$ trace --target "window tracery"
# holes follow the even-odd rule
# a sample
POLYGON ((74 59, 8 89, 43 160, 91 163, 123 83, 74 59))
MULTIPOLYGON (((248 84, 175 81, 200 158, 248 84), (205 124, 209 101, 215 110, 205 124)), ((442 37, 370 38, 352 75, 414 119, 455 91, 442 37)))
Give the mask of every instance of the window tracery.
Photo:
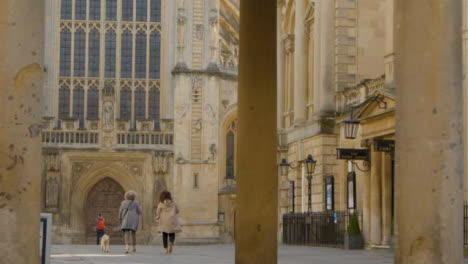
POLYGON ((90 119, 97 119, 99 115, 99 91, 96 85, 93 85, 88 89, 87 94, 87 118, 90 119))
POLYGON ((79 84, 73 89, 73 117, 78 119, 80 120, 84 119, 84 91, 83 87, 79 84))
POLYGON ((59 90, 59 117, 60 119, 64 119, 69 118, 70 110, 70 89, 67 85, 63 84, 59 90))
POLYGON ((121 40, 121 77, 124 78, 131 78, 132 72, 132 63, 133 41, 133 36, 130 30, 126 29, 122 35, 121 40))
POLYGON ((121 89, 120 94, 120 119, 126 121, 132 120, 131 119, 131 107, 132 101, 131 103, 132 97, 132 92, 130 88, 126 86, 121 89))
POLYGON ((146 91, 141 87, 140 87, 136 89, 135 94, 135 119, 138 120, 145 120, 146 118, 146 91))

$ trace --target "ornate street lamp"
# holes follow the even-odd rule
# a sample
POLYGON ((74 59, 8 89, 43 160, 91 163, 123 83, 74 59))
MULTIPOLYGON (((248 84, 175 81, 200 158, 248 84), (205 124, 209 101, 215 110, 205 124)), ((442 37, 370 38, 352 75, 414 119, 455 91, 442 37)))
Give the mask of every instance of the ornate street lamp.
POLYGON ((298 161, 296 166, 287 162, 288 161, 284 158, 282 159, 280 164, 279 164, 281 176, 287 176, 289 171, 289 168, 294 169, 299 168, 297 167, 305 166, 306 171, 307 175, 308 185, 308 213, 312 212, 311 211, 311 188, 313 173, 314 173, 317 161, 313 159, 312 155, 308 155, 306 159, 298 161))

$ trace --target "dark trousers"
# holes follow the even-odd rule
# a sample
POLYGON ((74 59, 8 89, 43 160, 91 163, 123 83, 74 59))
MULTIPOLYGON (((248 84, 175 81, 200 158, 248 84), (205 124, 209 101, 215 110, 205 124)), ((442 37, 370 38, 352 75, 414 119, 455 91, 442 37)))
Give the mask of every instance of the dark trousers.
POLYGON ((97 245, 100 245, 100 241, 105 232, 104 230, 96 230, 97 240, 97 245))
POLYGON ((173 244, 175 240, 175 233, 167 233, 163 232, 163 242, 164 248, 167 248, 168 246, 168 238, 169 236, 169 240, 171 244, 173 244))

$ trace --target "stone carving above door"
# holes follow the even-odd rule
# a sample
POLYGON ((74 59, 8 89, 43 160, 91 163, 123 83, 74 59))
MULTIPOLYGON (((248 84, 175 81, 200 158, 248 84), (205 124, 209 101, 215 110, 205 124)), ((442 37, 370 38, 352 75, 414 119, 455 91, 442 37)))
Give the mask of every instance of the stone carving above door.
POLYGON ((154 153, 152 164, 153 164, 153 172, 156 174, 163 174, 167 173, 169 169, 170 159, 171 159, 173 155, 172 153, 164 152, 158 152, 154 153))

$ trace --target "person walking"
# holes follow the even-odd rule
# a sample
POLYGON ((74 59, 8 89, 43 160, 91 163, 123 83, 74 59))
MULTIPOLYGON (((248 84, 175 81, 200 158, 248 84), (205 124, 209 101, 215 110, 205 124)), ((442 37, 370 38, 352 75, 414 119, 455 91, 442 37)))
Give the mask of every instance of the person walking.
POLYGON ((136 253, 136 233, 138 229, 139 223, 139 216, 141 215, 142 211, 141 207, 139 203, 136 199, 136 192, 131 190, 126 192, 124 198, 126 199, 122 201, 119 211, 119 215, 121 223, 120 228, 124 232, 125 248, 125 253, 129 253, 129 245, 132 244, 132 251, 136 253))
POLYGON ((100 245, 100 242, 102 237, 105 233, 105 222, 104 218, 101 213, 99 213, 97 218, 96 219, 96 229, 97 241, 97 245, 100 245))
POLYGON ((163 235, 163 245, 165 250, 165 254, 171 254, 173 249, 173 245, 175 240, 175 233, 182 232, 181 228, 179 224, 178 218, 179 210, 177 206, 173 201, 170 191, 163 191, 160 195, 159 203, 156 212, 156 220, 159 221, 159 230, 163 235))

